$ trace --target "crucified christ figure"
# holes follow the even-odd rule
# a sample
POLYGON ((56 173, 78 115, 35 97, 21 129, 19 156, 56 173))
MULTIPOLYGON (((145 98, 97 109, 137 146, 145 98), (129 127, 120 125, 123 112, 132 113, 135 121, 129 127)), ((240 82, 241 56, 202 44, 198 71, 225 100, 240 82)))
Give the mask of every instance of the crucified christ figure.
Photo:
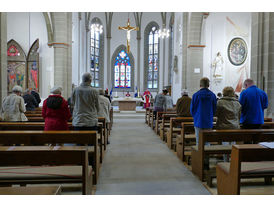
POLYGON ((130 32, 135 30, 138 31, 139 29, 139 27, 134 27, 130 26, 130 23, 128 18, 127 26, 123 27, 118 26, 120 27, 118 27, 119 30, 123 30, 127 31, 127 53, 131 52, 130 51, 130 32))

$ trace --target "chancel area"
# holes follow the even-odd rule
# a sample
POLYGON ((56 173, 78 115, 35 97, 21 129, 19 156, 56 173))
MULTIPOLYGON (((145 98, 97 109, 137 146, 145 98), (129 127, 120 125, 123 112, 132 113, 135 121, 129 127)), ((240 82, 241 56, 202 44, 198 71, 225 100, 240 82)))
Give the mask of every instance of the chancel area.
POLYGON ((274 35, 274 12, 208 12, 0 12, 0 79, 0 194, 23 195, 214 195, 259 195, 274 194, 273 178, 274 174, 274 129, 272 104, 274 104, 273 68, 274 48, 272 47, 274 35))

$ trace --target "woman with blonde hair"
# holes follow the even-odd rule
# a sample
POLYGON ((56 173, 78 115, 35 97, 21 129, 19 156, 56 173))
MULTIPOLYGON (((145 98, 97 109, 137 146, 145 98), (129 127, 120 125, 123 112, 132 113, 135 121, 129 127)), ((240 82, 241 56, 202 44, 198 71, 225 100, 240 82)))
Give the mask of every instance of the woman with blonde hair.
MULTIPOLYGON (((239 129, 240 127, 241 103, 240 105, 239 100, 235 98, 235 92, 233 88, 231 87, 225 87, 223 90, 223 97, 217 101, 217 107, 216 114, 217 120, 216 125, 216 129, 239 129)), ((228 162, 229 161, 229 157, 228 155, 224 155, 224 161, 228 162)), ((230 143, 226 142, 223 142, 223 145, 227 145, 230 143)))
POLYGON ((235 97, 235 92, 233 88, 231 87, 225 87, 223 90, 223 96, 222 98, 218 100, 217 105, 216 115, 217 119, 216 125, 216 129, 236 129, 240 128, 240 123, 241 105, 237 99, 235 97))

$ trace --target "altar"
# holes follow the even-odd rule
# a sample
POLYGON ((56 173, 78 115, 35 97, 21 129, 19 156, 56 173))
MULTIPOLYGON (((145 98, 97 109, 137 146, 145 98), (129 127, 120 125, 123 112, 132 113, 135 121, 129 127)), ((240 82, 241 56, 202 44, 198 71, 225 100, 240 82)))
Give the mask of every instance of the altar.
POLYGON ((113 100, 111 101, 115 102, 113 103, 118 102, 119 110, 122 111, 136 111, 136 106, 137 102, 141 102, 144 101, 140 98, 137 98, 128 97, 124 98, 113 98, 113 100))

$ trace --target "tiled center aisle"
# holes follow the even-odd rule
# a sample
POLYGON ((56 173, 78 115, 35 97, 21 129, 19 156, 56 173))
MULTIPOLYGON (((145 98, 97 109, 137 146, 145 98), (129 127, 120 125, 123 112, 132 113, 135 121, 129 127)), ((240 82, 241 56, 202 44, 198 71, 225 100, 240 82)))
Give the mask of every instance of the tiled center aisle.
POLYGON ((202 184, 183 164, 149 127, 144 122, 144 114, 115 114, 113 128, 110 138, 110 143, 107 149, 100 172, 99 181, 96 188, 96 194, 99 195, 157 195, 177 195, 175 194, 187 195, 196 194, 194 195, 210 194, 202 184))

